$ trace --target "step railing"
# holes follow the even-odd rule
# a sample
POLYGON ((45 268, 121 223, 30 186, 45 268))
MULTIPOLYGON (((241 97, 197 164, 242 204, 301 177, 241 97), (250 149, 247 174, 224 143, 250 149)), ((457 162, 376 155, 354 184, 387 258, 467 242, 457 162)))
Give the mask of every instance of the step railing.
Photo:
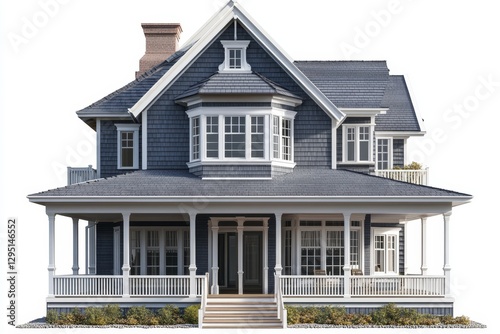
POLYGON ((198 312, 198 326, 201 330, 203 324, 203 320, 205 315, 205 311, 207 306, 208 295, 209 285, 209 273, 207 272, 204 277, 202 286, 201 295, 201 303, 200 308, 198 312))
POLYGON ((284 305, 283 296, 283 292, 281 282, 281 276, 277 276, 275 272, 274 276, 275 284, 275 301, 277 305, 277 313, 278 319, 282 321, 282 326, 285 330, 287 327, 287 310, 284 305))

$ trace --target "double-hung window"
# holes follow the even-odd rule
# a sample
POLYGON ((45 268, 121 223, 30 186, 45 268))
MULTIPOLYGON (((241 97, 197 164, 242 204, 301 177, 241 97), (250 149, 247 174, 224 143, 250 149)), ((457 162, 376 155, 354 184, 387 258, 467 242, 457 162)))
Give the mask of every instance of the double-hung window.
POLYGON ((372 162, 372 131, 370 125, 343 125, 344 139, 344 148, 343 161, 356 163, 361 162, 372 162))
POLYGON ((391 169, 392 167, 392 140, 389 138, 380 138, 378 139, 377 140, 377 169, 380 170, 384 170, 391 169))
POLYGON ((207 116, 206 119, 206 158, 219 158, 219 120, 218 116, 207 116))
POLYGON ((264 117, 260 116, 252 116, 251 119, 251 158, 264 158, 264 117))
POLYGON ((225 117, 225 126, 224 143, 225 147, 224 152, 225 158, 245 158, 246 150, 246 137, 245 128, 246 128, 244 116, 238 116, 236 117, 225 117))
POLYGON ((273 116, 272 132, 273 154, 273 159, 281 159, 287 161, 292 161, 292 134, 293 124, 291 119, 277 116, 273 116))
POLYGON ((117 169, 139 169, 139 124, 115 124, 117 131, 117 169))
POLYGON ((399 269, 398 266, 398 243, 399 229, 387 230, 384 231, 375 229, 373 244, 374 248, 373 269, 376 274, 398 274, 399 269))

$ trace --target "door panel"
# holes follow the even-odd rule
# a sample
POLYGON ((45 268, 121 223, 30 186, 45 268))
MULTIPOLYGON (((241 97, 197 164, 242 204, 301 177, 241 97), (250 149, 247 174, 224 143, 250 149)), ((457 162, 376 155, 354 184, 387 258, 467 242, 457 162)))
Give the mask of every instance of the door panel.
POLYGON ((244 292, 262 292, 262 276, 263 272, 262 263, 262 232, 244 232, 243 239, 243 268, 244 274, 243 276, 244 292))

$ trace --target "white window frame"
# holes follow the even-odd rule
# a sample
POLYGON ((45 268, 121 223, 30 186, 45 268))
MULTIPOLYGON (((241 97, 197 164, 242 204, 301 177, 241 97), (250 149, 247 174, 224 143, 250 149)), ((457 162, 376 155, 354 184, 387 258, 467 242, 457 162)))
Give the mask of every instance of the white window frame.
POLYGON ((234 162, 248 164, 272 163, 282 166, 294 167, 294 119, 297 112, 272 108, 236 107, 220 108, 222 107, 202 107, 186 111, 189 117, 190 131, 190 160, 187 166, 191 167, 201 163, 227 163, 234 162), (225 117, 241 117, 245 117, 245 157, 225 157, 225 117), (252 117, 264 117, 264 157, 252 157, 252 122, 251 124, 252 117), (207 157, 207 117, 218 117, 218 158, 212 157, 207 157), (199 159, 193 159, 193 119, 199 118, 200 137, 200 150, 199 159), (290 143, 289 152, 290 160, 283 160, 284 143, 282 126, 284 120, 290 121, 290 143), (274 138, 273 131, 273 121, 274 117, 279 117, 279 158, 274 158, 273 143, 274 138))
POLYGON ((399 267, 399 235, 402 228, 382 228, 372 227, 371 232, 372 238, 371 243, 372 241, 371 257, 370 261, 371 265, 371 271, 373 275, 383 275, 390 276, 399 275, 400 268, 399 267), (383 271, 376 271, 375 256, 375 242, 376 236, 381 236, 381 235, 385 236, 384 244, 385 270, 383 271), (387 236, 395 236, 395 256, 394 271, 387 271, 388 263, 388 252, 387 243, 388 241, 387 236))
POLYGON ((379 170, 379 140, 387 140, 388 142, 388 168, 386 169, 392 169, 393 167, 393 138, 389 137, 379 137, 377 138, 376 139, 376 158, 375 165, 377 170, 379 170))
MULTIPOLYGON (((283 233, 288 230, 292 230, 292 254, 291 252, 292 275, 301 275, 302 267, 301 251, 302 251, 301 239, 302 231, 320 231, 321 251, 321 269, 326 270, 327 246, 327 231, 337 231, 344 232, 344 226, 326 226, 326 221, 340 221, 344 218, 336 217, 325 217, 303 216, 296 216, 292 221, 292 226, 282 228, 283 233), (317 221, 321 222, 321 226, 301 226, 300 221, 317 221)), ((358 231, 359 239, 359 247, 358 249, 359 253, 358 266, 352 265, 352 255, 350 259, 350 267, 353 269, 364 269, 364 220, 352 216, 350 230, 353 231, 358 231), (360 222, 359 226, 353 226, 353 222, 360 222)), ((285 263, 285 257, 284 243, 282 243, 282 263, 285 263)), ((285 218, 281 220, 284 222, 291 219, 285 218)), ((327 272, 327 275, 332 274, 327 272)))
POLYGON ((342 162, 346 164, 373 164, 373 135, 374 125, 370 123, 363 123, 359 124, 346 124, 342 125, 343 141, 342 162), (366 127, 369 129, 368 152, 368 160, 360 160, 360 128, 363 128, 366 127), (348 129, 354 129, 354 160, 348 160, 348 129))
POLYGON ((122 170, 130 170, 139 168, 139 134, 140 124, 115 124, 117 131, 117 169, 122 170), (121 141, 122 132, 133 132, 133 165, 130 167, 123 167, 122 164, 122 139, 121 141))
POLYGON ((186 264, 184 260, 184 254, 185 248, 189 248, 190 245, 184 245, 184 233, 189 231, 189 227, 163 227, 148 226, 144 227, 130 227, 130 232, 131 239, 134 232, 139 232, 140 234, 140 275, 147 275, 147 231, 157 231, 159 236, 159 252, 160 256, 159 263, 159 275, 165 275, 166 269, 165 253, 166 249, 166 231, 172 231, 177 232, 177 257, 178 255, 177 275, 185 275, 185 270, 186 264))
POLYGON ((251 73, 251 66, 247 62, 246 51, 250 42, 249 40, 223 40, 221 42, 225 50, 224 52, 225 58, 223 63, 219 65, 219 73, 251 73), (241 66, 236 68, 231 66, 230 62, 231 58, 231 51, 241 51, 241 66))

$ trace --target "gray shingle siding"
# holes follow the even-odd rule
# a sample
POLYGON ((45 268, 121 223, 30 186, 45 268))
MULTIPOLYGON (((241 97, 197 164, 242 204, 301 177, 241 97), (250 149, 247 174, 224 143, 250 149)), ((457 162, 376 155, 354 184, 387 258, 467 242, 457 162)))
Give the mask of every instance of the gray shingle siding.
MULTIPOLYGON (((118 149, 117 144, 118 140, 117 135, 117 130, 115 124, 125 124, 133 122, 119 121, 101 120, 100 137, 100 177, 108 177, 133 171, 129 169, 123 170, 117 168, 118 164, 118 149)), ((139 128, 139 169, 141 168, 142 140, 142 132, 139 128)))
POLYGON ((99 275, 113 275, 113 237, 114 229, 113 231, 114 223, 109 223, 101 222, 97 224, 96 231, 96 273, 99 275))
MULTIPOLYGON (((217 71, 219 65, 224 61, 224 50, 219 40, 232 40, 234 36, 233 26, 231 24, 204 52, 169 89, 155 103, 148 111, 148 169, 184 169, 189 159, 189 122, 184 108, 176 104, 173 100, 191 86, 207 78, 217 71)), ((295 161, 297 165, 312 166, 331 166, 331 120, 303 91, 290 77, 250 36, 243 28, 238 27, 238 39, 251 41, 247 51, 247 61, 252 66, 252 70, 271 80, 296 95, 305 99, 304 103, 299 107, 295 109, 298 113, 295 121, 295 161)))

